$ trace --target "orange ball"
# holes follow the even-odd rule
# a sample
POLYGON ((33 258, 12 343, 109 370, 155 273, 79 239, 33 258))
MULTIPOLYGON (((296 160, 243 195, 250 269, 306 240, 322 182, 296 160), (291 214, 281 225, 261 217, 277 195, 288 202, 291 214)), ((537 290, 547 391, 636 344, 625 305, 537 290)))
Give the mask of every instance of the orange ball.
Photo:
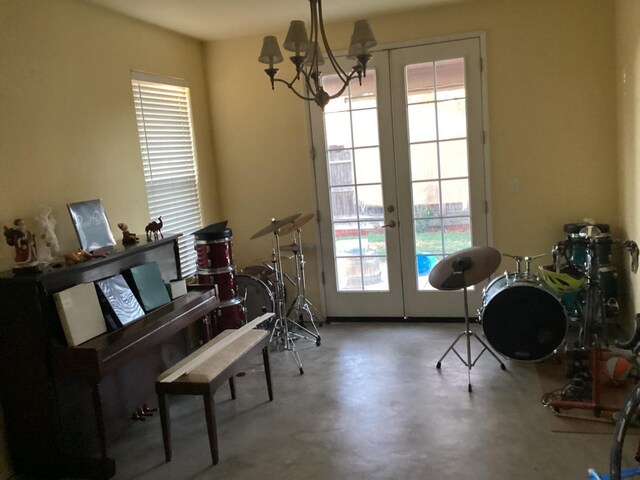
POLYGON ((624 383, 627 379, 631 371, 631 365, 628 359, 621 357, 614 356, 608 359, 606 363, 606 374, 610 380, 617 384, 624 383))

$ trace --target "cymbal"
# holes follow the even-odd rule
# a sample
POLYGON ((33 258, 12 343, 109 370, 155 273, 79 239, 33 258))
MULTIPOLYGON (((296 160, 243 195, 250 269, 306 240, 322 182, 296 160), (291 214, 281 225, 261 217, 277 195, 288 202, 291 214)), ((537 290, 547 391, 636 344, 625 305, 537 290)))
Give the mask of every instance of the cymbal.
POLYGON ((294 243, 287 245, 281 246, 280 249, 282 251, 294 252, 295 253, 299 252, 299 244, 298 244, 294 242, 294 243))
POLYGON ((301 227, 314 217, 314 213, 309 213, 311 214, 306 214, 299 217, 294 221, 289 224, 281 228, 280 234, 284 235, 289 233, 301 227))
POLYGON ((301 215, 300 213, 297 213, 279 220, 274 218, 269 225, 255 233, 250 239, 255 239, 270 233, 274 233, 278 231, 285 225, 290 223, 301 215))
MULTIPOLYGON (((270 255, 255 259, 254 258, 254 263, 264 264, 265 263, 274 263, 274 259, 273 255, 270 255)), ((289 260, 294 258, 295 256, 292 254, 286 255, 282 253, 280 255, 280 259, 283 260, 289 260)))
POLYGON ((440 290, 456 290, 474 285, 489 277, 498 267, 501 261, 501 255, 499 251, 491 247, 471 247, 451 254, 436 264, 429 274, 429 281, 432 286, 440 290))

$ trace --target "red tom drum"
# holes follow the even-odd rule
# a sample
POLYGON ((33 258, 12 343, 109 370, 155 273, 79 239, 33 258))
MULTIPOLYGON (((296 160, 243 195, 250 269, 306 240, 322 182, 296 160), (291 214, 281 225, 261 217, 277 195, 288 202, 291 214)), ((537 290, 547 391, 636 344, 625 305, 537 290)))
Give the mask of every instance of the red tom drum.
POLYGON ((210 285, 214 284, 218 286, 218 294, 221 301, 231 300, 236 296, 237 290, 236 281, 235 266, 231 265, 226 267, 213 269, 197 269, 198 284, 210 285))
POLYGON ((227 267, 233 265, 232 244, 231 236, 219 239, 211 240, 198 240, 194 243, 197 254, 197 264, 199 269, 214 269, 227 267))

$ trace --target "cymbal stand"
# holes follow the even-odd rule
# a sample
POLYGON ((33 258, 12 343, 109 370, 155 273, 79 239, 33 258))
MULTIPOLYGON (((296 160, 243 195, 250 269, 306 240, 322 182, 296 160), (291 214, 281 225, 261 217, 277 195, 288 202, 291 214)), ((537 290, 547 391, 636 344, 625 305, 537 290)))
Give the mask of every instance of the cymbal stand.
POLYGON ((285 288, 281 259, 279 233, 279 229, 274 229, 274 233, 276 249, 273 253, 274 270, 276 281, 275 310, 276 316, 270 336, 270 342, 277 337, 277 341, 281 344, 283 350, 291 351, 292 356, 299 369, 301 375, 304 374, 302 363, 299 355, 296 349, 292 333, 289 329, 289 322, 296 324, 287 317, 286 311, 285 288))
POLYGON ((506 366, 481 338, 475 332, 470 329, 469 315, 468 310, 467 288, 465 285, 463 289, 464 297, 465 321, 465 331, 459 334, 437 363, 436 368, 441 370, 441 363, 450 351, 453 351, 461 361, 468 369, 468 392, 472 392, 471 377, 470 378, 471 370, 485 351, 488 351, 495 359, 499 363, 502 370, 506 370, 506 366), (481 344, 483 348, 473 361, 471 359, 471 337, 473 337, 481 344), (455 348, 456 343, 464 336, 466 340, 467 356, 466 361, 455 348))
POLYGON ((304 267, 305 261, 302 247, 301 228, 298 228, 294 233, 293 251, 296 265, 296 280, 295 284, 297 291, 296 297, 287 311, 287 317, 291 319, 299 329, 311 336, 313 339, 300 334, 300 336, 311 341, 315 341, 316 345, 320 346, 322 340, 314 319, 315 316, 311 309, 316 309, 306 297, 306 287, 304 267), (313 328, 314 332, 304 327, 304 316, 305 312, 313 328), (290 315, 295 312, 293 317, 290 315))

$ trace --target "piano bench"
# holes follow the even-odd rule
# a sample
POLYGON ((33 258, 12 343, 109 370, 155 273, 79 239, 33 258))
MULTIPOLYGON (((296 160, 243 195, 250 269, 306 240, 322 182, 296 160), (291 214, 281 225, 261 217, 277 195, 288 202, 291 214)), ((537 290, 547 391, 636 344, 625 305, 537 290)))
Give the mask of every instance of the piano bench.
POLYGON ((250 358, 262 350, 269 400, 273 401, 268 349, 269 333, 265 330, 249 330, 212 355, 210 349, 238 330, 229 329, 224 331, 194 352, 160 375, 156 382, 156 392, 158 397, 166 461, 172 460, 169 411, 165 398, 165 394, 178 395, 199 395, 203 396, 211 456, 214 465, 218 463, 218 446, 214 407, 214 394, 220 385, 228 381, 230 387, 232 399, 236 398, 234 379, 234 375, 242 370, 250 358), (189 363, 195 361, 196 367, 172 381, 161 381, 189 363), (205 359, 200 362, 196 359, 201 356, 205 359))

